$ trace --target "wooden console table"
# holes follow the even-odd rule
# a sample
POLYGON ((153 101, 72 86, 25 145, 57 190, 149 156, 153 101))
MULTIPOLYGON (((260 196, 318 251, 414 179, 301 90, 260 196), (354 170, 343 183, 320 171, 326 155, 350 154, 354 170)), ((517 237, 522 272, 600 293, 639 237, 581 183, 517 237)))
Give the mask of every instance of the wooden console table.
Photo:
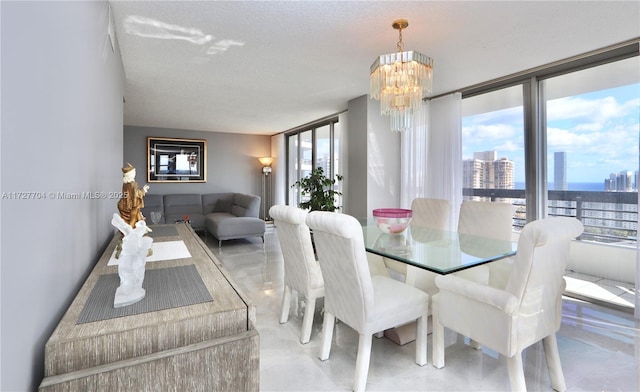
POLYGON ((238 288, 222 265, 187 224, 175 224, 175 235, 154 237, 154 243, 166 241, 183 241, 192 257, 188 258, 147 262, 146 270, 194 265, 213 301, 91 322, 78 323, 80 315, 101 275, 117 274, 117 266, 107 265, 120 236, 117 232, 45 346, 45 376, 40 385, 40 392, 59 391, 95 391, 99 390, 120 391, 259 391, 259 337, 255 328, 256 316, 255 306, 238 288))

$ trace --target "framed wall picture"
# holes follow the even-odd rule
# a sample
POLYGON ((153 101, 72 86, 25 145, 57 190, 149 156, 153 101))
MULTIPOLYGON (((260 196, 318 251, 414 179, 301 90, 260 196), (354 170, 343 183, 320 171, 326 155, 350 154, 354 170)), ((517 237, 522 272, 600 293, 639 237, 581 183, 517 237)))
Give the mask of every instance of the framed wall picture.
POLYGON ((202 139, 186 139, 168 138, 148 137, 147 142, 148 182, 206 182, 206 140, 202 139))

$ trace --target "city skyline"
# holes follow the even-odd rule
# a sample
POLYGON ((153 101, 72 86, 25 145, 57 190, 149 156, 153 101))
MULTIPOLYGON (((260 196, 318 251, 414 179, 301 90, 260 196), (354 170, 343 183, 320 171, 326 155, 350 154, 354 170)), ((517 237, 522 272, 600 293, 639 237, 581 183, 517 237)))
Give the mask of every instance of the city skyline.
MULTIPOLYGON (((598 183, 604 186, 604 182, 611 174, 626 171, 638 172, 640 121, 640 83, 547 101, 547 178, 549 182, 554 182, 554 152, 566 152, 566 180, 568 184, 577 183, 598 183)), ((464 117, 462 121, 462 131, 463 159, 470 159, 476 151, 497 151, 498 159, 504 157, 514 162, 514 178, 516 183, 524 183, 524 127, 522 107, 515 107, 464 117)))
MULTIPOLYGON (((514 164, 506 157, 498 158, 496 151, 479 151, 473 153, 473 158, 463 159, 463 188, 488 189, 524 189, 526 183, 514 181, 514 164)), ((548 190, 616 191, 633 192, 638 191, 638 179, 640 171, 622 171, 618 173, 612 173, 600 183, 566 183, 566 171, 567 157, 565 152, 554 152, 554 168, 553 181, 548 181, 548 190)))

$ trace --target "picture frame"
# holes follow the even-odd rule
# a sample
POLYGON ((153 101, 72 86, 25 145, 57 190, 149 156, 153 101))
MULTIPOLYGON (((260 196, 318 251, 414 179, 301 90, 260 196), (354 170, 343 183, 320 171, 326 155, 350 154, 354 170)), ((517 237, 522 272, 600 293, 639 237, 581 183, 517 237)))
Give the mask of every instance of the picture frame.
POLYGON ((148 162, 147 179, 148 182, 163 182, 167 183, 182 182, 206 182, 207 152, 207 142, 203 139, 191 139, 147 137, 147 164, 148 162))

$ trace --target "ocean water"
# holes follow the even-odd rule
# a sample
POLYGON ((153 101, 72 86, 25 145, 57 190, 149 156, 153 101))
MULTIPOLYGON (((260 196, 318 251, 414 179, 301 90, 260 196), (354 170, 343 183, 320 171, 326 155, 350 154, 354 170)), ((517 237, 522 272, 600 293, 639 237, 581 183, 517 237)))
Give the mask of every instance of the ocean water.
MULTIPOLYGON (((598 183, 589 183, 576 182, 574 183, 570 182, 566 185, 568 185, 568 190, 575 191, 605 191, 604 186, 604 181, 598 183)), ((515 182, 515 189, 525 189, 525 182, 515 182)), ((555 190, 553 182, 548 183, 548 190, 555 190)))

